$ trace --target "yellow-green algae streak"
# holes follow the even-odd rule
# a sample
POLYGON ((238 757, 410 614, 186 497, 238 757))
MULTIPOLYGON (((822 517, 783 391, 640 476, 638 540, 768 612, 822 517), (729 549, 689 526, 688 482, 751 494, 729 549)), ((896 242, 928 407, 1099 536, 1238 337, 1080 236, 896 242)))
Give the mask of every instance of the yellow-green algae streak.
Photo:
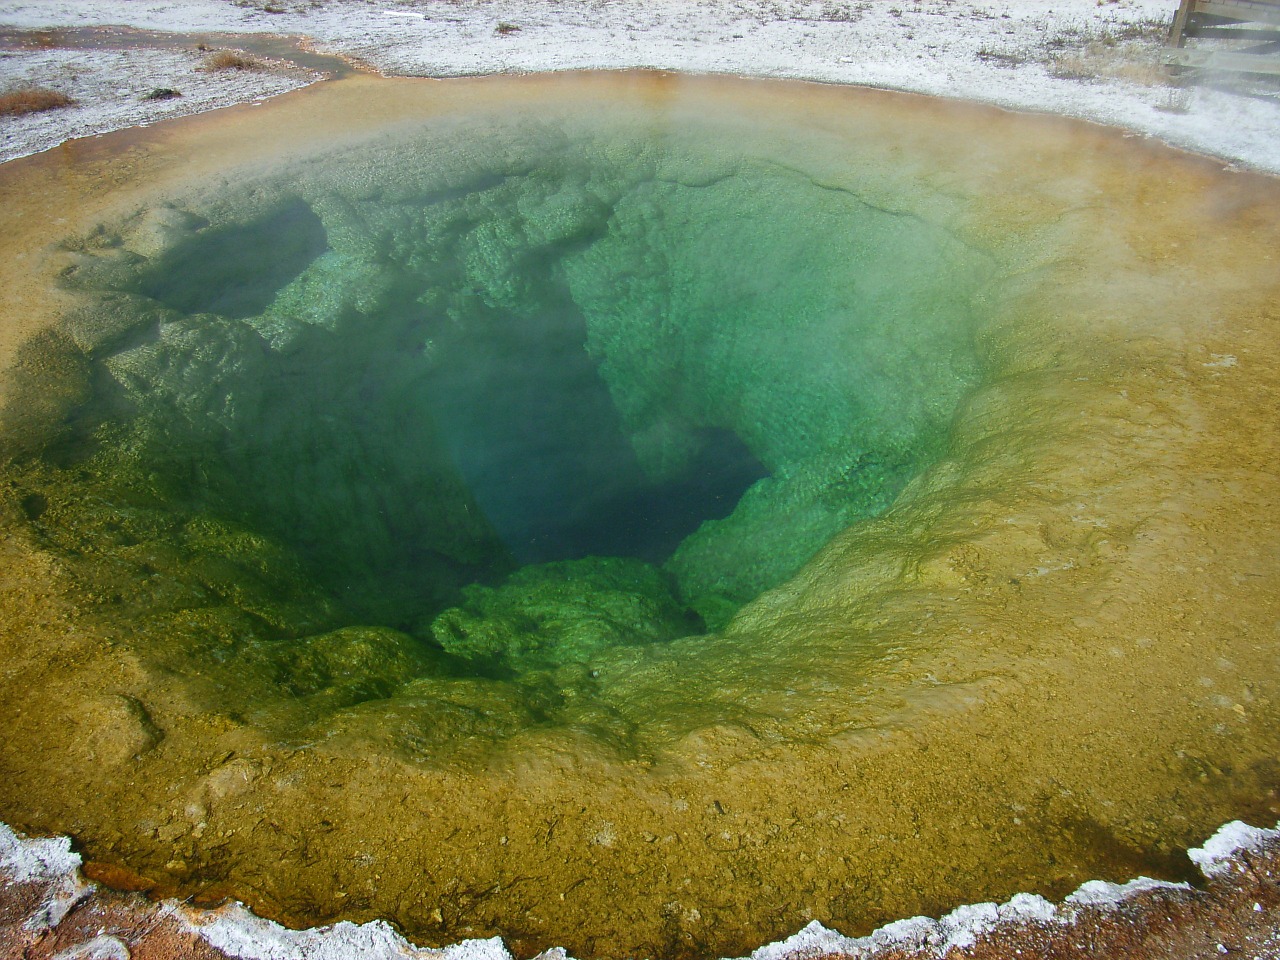
MULTIPOLYGON (((784 83, 605 74, 438 83, 348 78, 272 102, 70 147, 2 168, 4 476, 0 818, 24 830, 71 832, 89 859, 123 866, 165 894, 239 898, 288 923, 385 917, 425 944, 501 933, 519 954, 561 944, 580 957, 734 955, 818 919, 851 934, 896 917, 1032 890, 1058 896, 1087 877, 1180 876, 1178 849, 1236 815, 1275 816, 1279 546, 1280 185, 1091 126, 881 93, 784 83), (700 428, 732 430, 770 472, 723 525, 703 528, 664 568, 680 601, 635 609, 658 567, 552 568, 497 595, 457 590, 507 562, 461 479, 429 458, 418 496, 382 505, 433 544, 427 555, 386 537, 347 545, 287 491, 318 489, 295 433, 264 414, 297 383, 318 413, 308 444, 349 443, 340 421, 373 396, 384 414, 420 387, 394 364, 355 385, 337 374, 375 325, 334 358, 312 342, 393 305, 451 321, 518 314, 524 285, 549 271, 587 317, 588 341, 642 466, 656 476, 687 457, 700 428), (256 300, 194 302, 167 278, 204 269, 200 236, 247 238, 263 219, 313 231, 315 214, 325 234, 256 300), (444 233, 458 239, 465 276, 440 277, 393 244, 444 233), (700 293, 699 237, 713 272, 733 253, 745 264, 721 312, 700 293), (570 627, 547 629, 546 598, 576 579, 591 585, 570 627), (247 448, 299 459, 295 484, 255 471, 247 448), (876 411, 840 392, 878 377, 901 392, 876 411), (378 263, 432 279, 419 290, 379 289, 378 263), (804 231, 762 193, 783 182, 803 206, 804 231), (521 274, 511 257, 534 238, 556 255, 521 274), (421 218, 480 198, 465 230, 421 218), (417 219, 388 231, 362 215, 394 216, 396 190, 417 219), (751 222, 755 248, 726 226, 733 215, 751 222), (650 259, 682 237, 664 275, 650 259), (882 231, 860 246, 850 216, 882 231), (515 176, 539 185, 532 193, 501 194, 515 176), (901 266, 901 300, 889 297, 894 260, 901 266), (784 291, 781 320, 759 304, 784 291), (698 617, 719 631, 682 637, 698 617)), ((387 443, 378 424, 361 430, 381 461, 408 475, 417 442, 387 443)), ((419 336, 376 355, 426 357, 439 345, 419 336)), ((441 424, 412 419, 390 435, 416 438, 441 424)), ((350 500, 316 508, 341 520, 350 500)))

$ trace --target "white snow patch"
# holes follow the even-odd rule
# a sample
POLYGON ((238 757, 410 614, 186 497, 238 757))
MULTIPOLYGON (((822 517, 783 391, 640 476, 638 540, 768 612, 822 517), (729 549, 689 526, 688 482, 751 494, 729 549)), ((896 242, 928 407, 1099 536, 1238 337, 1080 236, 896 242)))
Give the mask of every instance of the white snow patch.
POLYGON ((1188 855, 1206 877, 1211 878, 1229 873, 1238 852, 1256 850, 1268 844, 1280 841, 1280 823, 1276 829, 1256 828, 1237 820, 1224 825, 1200 847, 1188 850, 1188 855))
POLYGON ((921 948, 936 937, 937 922, 930 918, 918 916, 893 922, 879 928, 860 942, 872 950, 892 947, 921 948))
POLYGON ((942 918, 939 924, 940 930, 945 939, 938 953, 943 954, 953 948, 966 949, 975 945, 979 939, 997 926, 1001 920, 998 906, 994 903, 986 902, 961 906, 942 918))
POLYGON ((222 0, 154 0, 150 3, 127 0, 9 0, 0 7, 0 19, 7 25, 21 29, 35 29, 58 26, 80 27, 102 25, 121 25, 142 29, 204 32, 266 29, 265 22, 269 17, 260 11, 244 10, 222 0))
POLYGON ((131 954, 126 944, 118 938, 110 935, 100 935, 86 942, 65 949, 55 954, 51 960, 131 960, 131 954))
POLYGON ((857 948, 859 941, 855 941, 827 928, 817 921, 812 921, 799 932, 780 942, 772 943, 757 949, 751 955, 751 960, 798 960, 805 957, 813 957, 834 953, 850 954, 857 948))
POLYGON ((861 938, 848 938, 814 920, 791 938, 759 948, 751 954, 750 960, 797 960, 829 954, 838 954, 853 958, 873 958, 888 950, 929 951, 940 959, 953 949, 965 949, 973 946, 983 937, 1001 925, 1060 922, 1062 918, 1054 905, 1038 895, 1017 894, 1007 904, 983 903, 961 906, 939 920, 919 916, 890 923, 861 938))
POLYGON ((500 938, 469 940, 442 948, 420 948, 409 943, 384 921, 378 920, 359 925, 345 921, 330 926, 294 931, 255 915, 238 902, 203 914, 187 910, 187 927, 216 949, 243 960, 406 960, 513 960, 500 938))
POLYGON ((1088 881, 1067 897, 1065 903, 1078 906, 1103 907, 1114 907, 1141 893, 1154 890, 1173 890, 1188 891, 1192 889, 1189 884, 1182 882, 1175 883, 1144 877, 1140 877, 1123 884, 1117 884, 1099 880, 1088 881))
POLYGON ((27 929, 37 931, 46 930, 57 926, 70 910, 92 890, 92 885, 84 881, 79 872, 82 858, 71 850, 70 838, 29 839, 20 837, 6 825, 0 822, 0 879, 10 883, 35 883, 48 885, 39 908, 26 922, 27 929))
POLYGON ((999 907, 1001 922, 1047 924, 1060 919, 1057 907, 1042 896, 1024 893, 1020 893, 1012 897, 1009 902, 999 907))
POLYGON ((82 862, 80 856, 72 851, 70 839, 66 837, 57 837, 44 839, 28 839, 20 837, 6 825, 0 822, 0 870, 11 882, 53 882, 76 873, 82 862))

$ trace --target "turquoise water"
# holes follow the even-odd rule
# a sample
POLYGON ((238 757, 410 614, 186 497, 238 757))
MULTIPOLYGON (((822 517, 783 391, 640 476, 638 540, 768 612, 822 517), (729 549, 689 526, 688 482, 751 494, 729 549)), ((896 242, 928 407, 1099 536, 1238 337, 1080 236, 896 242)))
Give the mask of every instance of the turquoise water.
MULTIPOLYGON (((660 643, 725 628, 741 605, 788 579, 837 532, 883 509, 942 446, 955 405, 980 376, 970 329, 988 261, 910 209, 890 210, 759 150, 747 130, 636 115, 606 122, 579 115, 539 124, 513 121, 415 132, 146 210, 82 243, 67 284, 89 298, 50 349, 86 380, 33 462, 56 464, 77 533, 98 527, 82 514, 104 489, 133 498, 166 521, 187 559, 168 571, 246 613, 272 641, 326 629, 387 629, 412 656, 388 689, 424 671, 511 678, 528 669, 587 662, 610 646, 660 643), (202 573, 212 552, 224 569, 202 573)), ((276 672, 294 671, 296 656, 272 646, 276 672)))

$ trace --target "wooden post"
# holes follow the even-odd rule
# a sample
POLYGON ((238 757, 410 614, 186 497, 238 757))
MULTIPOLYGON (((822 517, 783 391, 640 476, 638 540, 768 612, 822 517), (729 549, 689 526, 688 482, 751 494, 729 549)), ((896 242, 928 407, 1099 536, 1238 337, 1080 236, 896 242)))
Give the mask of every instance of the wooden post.
POLYGON ((1185 45, 1184 33, 1196 0, 1180 0, 1180 5, 1170 30, 1168 41, 1169 46, 1180 48, 1185 45))

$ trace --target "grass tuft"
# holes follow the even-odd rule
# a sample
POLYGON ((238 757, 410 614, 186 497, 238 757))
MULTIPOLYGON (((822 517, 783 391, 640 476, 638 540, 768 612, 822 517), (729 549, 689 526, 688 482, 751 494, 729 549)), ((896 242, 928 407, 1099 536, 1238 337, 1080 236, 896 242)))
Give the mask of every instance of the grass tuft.
POLYGON ((9 116, 16 116, 56 109, 72 105, 74 101, 68 96, 60 92, 45 88, 31 87, 11 91, 0 94, 0 115, 9 116))
POLYGON ((212 72, 228 71, 232 70, 243 71, 259 70, 264 67, 258 60, 236 51, 228 50, 221 50, 209 54, 204 61, 204 70, 212 72))
POLYGON ((983 45, 978 51, 976 55, 979 60, 1002 68, 1013 69, 1024 65, 1027 61, 1027 55, 1022 52, 1001 50, 983 45))

